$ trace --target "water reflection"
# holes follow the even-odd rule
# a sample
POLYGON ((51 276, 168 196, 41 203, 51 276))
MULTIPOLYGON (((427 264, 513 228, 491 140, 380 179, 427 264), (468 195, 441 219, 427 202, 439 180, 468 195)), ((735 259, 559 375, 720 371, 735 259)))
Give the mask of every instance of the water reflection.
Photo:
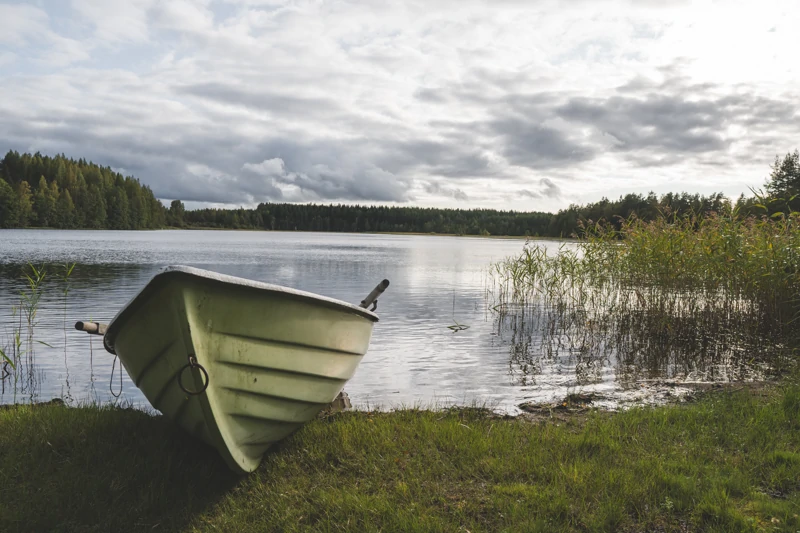
POLYGON ((776 321, 754 320, 758 315, 752 302, 740 301, 732 302, 722 293, 675 292, 656 288, 626 290, 614 286, 574 289, 552 291, 552 295, 529 293, 519 300, 494 305, 496 334, 508 347, 510 377, 522 387, 536 386, 544 379, 561 376, 560 384, 569 390, 600 393, 610 403, 623 399, 630 392, 653 392, 654 384, 673 386, 679 384, 765 380, 780 376, 794 365, 794 353, 790 346, 796 345, 796 332, 776 321))
MULTIPOLYGON (((736 332, 753 325, 733 323, 726 347, 707 342, 703 328, 676 321, 672 336, 650 337, 640 333, 654 328, 646 314, 632 316, 627 339, 610 338, 604 317, 570 314, 543 305, 507 306, 491 310, 493 297, 487 271, 492 263, 520 253, 525 241, 515 240, 399 235, 357 235, 267 232, 192 231, 117 232, 98 231, 0 230, 0 346, 9 351, 16 331, 28 332, 24 318, 19 314, 20 292, 26 289, 20 274, 27 263, 50 265, 35 325, 35 340, 16 371, 1 381, 0 402, 39 401, 61 396, 71 402, 123 400, 146 407, 148 403, 126 375, 112 374, 113 356, 105 352, 99 339, 71 329, 78 319, 108 321, 159 269, 171 264, 183 264, 305 290, 353 302, 360 301, 383 277, 392 283, 377 307, 381 320, 375 328, 370 350, 346 389, 356 407, 477 403, 512 411, 525 401, 550 401, 580 389, 599 392, 613 402, 641 389, 641 383, 654 379, 729 379, 758 373, 759 365, 746 360, 753 347, 744 344, 736 332), (65 311, 63 285, 56 276, 60 264, 78 262, 72 275, 65 311), (700 347, 701 352, 682 358, 679 344, 700 347), (721 350, 740 354, 730 361, 713 356, 721 350), (447 327, 457 323, 469 327, 458 332, 447 327)), ((557 250, 560 243, 539 243, 557 250)), ((709 314, 708 321, 720 320, 709 314)))
MULTIPOLYGON (((50 264, 49 271, 66 262, 78 262, 71 280, 66 320, 58 281, 49 276, 38 316, 36 338, 48 344, 35 346, 35 385, 9 393, 7 378, 1 402, 43 400, 58 396, 77 402, 90 400, 113 401, 109 386, 113 357, 105 352, 97 338, 70 329, 76 319, 107 321, 161 268, 170 264, 186 264, 238 276, 280 284, 354 302, 361 300, 381 278, 389 278, 393 283, 377 308, 382 320, 376 327, 369 353, 347 389, 355 405, 408 405, 450 401, 483 402, 512 408, 517 399, 514 385, 507 379, 507 361, 500 347, 494 345, 492 321, 487 320, 484 297, 486 266, 521 250, 524 241, 512 240, 416 236, 203 231, 112 232, 23 230, 0 230, 0 344, 10 337, 15 324, 13 311, 23 284, 19 275, 26 262, 50 264), (448 328, 454 317, 471 328, 455 335, 448 328)), ((120 399, 146 404, 142 396, 125 375, 120 399)), ((119 378, 114 375, 114 393, 119 389, 119 378)))

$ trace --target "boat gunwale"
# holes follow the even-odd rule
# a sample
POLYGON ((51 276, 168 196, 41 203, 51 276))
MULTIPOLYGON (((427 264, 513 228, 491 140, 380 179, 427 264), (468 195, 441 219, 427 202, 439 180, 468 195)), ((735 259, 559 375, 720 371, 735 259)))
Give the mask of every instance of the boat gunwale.
POLYGON ((379 321, 378 316, 374 313, 351 303, 305 291, 277 285, 219 273, 207 270, 181 265, 167 267, 153 276, 148 283, 125 304, 110 322, 103 338, 104 347, 109 352, 115 355, 114 342, 118 331, 123 325, 153 293, 169 281, 176 278, 199 279, 223 285, 233 285, 276 294, 302 301, 308 301, 328 307, 355 314, 375 322, 379 321))

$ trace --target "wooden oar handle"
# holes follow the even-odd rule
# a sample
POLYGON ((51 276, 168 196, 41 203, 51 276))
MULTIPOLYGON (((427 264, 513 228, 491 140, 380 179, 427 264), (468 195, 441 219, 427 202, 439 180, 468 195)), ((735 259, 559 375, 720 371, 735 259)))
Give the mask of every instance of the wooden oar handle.
POLYGON ((388 279, 385 279, 375 287, 365 299, 361 301, 360 306, 363 308, 367 308, 376 301, 379 296, 383 293, 390 283, 388 279))
POLYGON ((80 331, 84 331, 90 334, 99 335, 104 335, 108 327, 106 324, 99 323, 87 321, 80 321, 75 323, 75 329, 80 331))

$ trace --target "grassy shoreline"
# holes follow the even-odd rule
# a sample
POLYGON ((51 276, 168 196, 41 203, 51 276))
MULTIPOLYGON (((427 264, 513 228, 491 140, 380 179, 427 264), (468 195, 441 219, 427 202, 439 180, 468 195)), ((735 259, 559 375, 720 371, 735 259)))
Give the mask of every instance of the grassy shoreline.
POLYGON ((387 413, 352 412, 335 414, 312 422, 270 452, 255 474, 241 478, 230 473, 213 450, 189 438, 164 420, 132 409, 92 406, 69 408, 57 405, 15 406, 0 410, 0 530, 9 531, 533 531, 798 531, 800 520, 800 385, 791 383, 757 391, 741 390, 707 393, 694 403, 628 410, 617 413, 594 411, 576 418, 531 421, 521 417, 502 417, 482 409, 404 410, 387 413))

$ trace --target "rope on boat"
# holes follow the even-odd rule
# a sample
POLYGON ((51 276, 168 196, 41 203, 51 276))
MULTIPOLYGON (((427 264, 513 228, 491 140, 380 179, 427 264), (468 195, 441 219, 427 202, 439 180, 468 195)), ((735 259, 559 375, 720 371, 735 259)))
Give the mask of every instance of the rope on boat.
POLYGON ((120 388, 118 393, 113 392, 113 382, 114 370, 115 370, 118 357, 116 354, 114 360, 112 364, 112 369, 109 382, 109 390, 112 395, 116 398, 120 397, 123 391, 123 384, 122 379, 123 381, 122 370, 122 364, 120 363, 119 371, 120 375, 120 388))
POLYGON ((189 362, 181 368, 177 376, 178 384, 182 391, 189 395, 197 395, 203 393, 208 388, 209 382, 209 374, 203 366, 197 362, 197 360, 194 354, 189 354, 188 358, 189 362), (200 390, 194 391, 189 390, 183 385, 182 380, 184 372, 188 368, 195 368, 199 370, 205 378, 204 383, 200 390))

